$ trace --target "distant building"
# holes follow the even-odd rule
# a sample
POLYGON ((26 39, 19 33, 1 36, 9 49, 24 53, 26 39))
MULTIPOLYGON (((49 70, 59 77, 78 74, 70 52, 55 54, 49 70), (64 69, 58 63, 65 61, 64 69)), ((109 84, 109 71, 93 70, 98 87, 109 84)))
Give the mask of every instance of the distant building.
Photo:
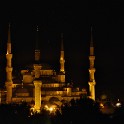
MULTIPOLYGON (((16 77, 12 78, 13 77, 12 73, 13 69, 12 64, 12 59, 13 55, 11 52, 11 41, 10 26, 9 24, 8 38, 7 45, 6 62, 7 60, 6 71, 6 80, 5 84, 6 90, 6 103, 10 103, 14 102, 18 103, 22 101, 25 101, 29 103, 34 103, 34 108, 38 111, 48 103, 52 103, 57 105, 61 105, 62 103, 66 101, 70 101, 72 99, 78 99, 82 96, 85 95, 86 97, 87 93, 87 90, 85 89, 80 90, 79 88, 74 88, 72 84, 70 82, 66 82, 65 77, 66 76, 64 64, 65 63, 64 52, 63 35, 61 35, 61 40, 60 59, 60 67, 59 72, 56 72, 52 67, 45 63, 41 63, 40 60, 40 51, 38 47, 38 37, 37 37, 34 55, 35 61, 35 62, 27 66, 19 72, 21 75, 20 77, 16 77)), ((89 58, 90 64, 89 73, 90 79, 88 83, 89 85, 89 92, 90 96, 88 96, 94 100, 95 100, 95 84, 96 84, 94 75, 95 71, 94 64, 94 60, 95 60, 93 43, 92 34, 91 35, 90 54, 89 58)), ((37 28, 37 34, 39 31, 37 26, 37 28)))

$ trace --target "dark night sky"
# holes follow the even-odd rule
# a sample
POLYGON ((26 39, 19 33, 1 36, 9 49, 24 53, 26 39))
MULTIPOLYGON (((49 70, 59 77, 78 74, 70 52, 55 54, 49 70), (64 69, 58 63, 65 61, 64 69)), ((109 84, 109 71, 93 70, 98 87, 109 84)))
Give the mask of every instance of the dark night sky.
MULTIPOLYGON (((32 0, 29 2, 23 2, 23 1, 16 3, 13 2, 9 3, 5 2, 0 5, 0 68, 1 66, 0 72, 3 73, 4 71, 6 47, 8 22, 11 22, 11 34, 13 53, 13 67, 16 68, 22 65, 30 63, 33 59, 36 28, 37 24, 39 27, 39 31, 40 35, 39 40, 40 40, 41 58, 42 62, 47 62, 51 64, 59 66, 60 40, 60 35, 63 31, 64 37, 65 59, 65 63, 66 73, 73 81, 75 86, 88 87, 88 74, 89 62, 88 58, 89 52, 90 30, 91 24, 93 28, 93 35, 95 50, 95 54, 96 58, 95 62, 96 74, 95 72, 96 84, 96 95, 99 97, 102 93, 106 94, 112 98, 119 98, 124 100, 124 96, 121 94, 124 94, 124 37, 123 39, 124 31, 124 20, 123 7, 122 0, 112 0, 110 3, 106 0, 97 0, 78 2, 64 2, 64 0, 54 2, 52 1, 40 2, 40 0, 32 0)), ((2 83, 3 75, 1 74, 0 78, 2 83)))

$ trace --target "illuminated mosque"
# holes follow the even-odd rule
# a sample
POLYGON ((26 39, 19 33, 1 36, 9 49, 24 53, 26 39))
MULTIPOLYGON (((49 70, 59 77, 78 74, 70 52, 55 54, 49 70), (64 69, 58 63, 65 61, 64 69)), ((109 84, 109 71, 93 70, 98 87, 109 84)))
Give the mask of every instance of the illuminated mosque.
MULTIPOLYGON (((87 96, 87 90, 83 88, 84 89, 79 90, 79 88, 74 88, 72 84, 67 82, 66 81, 65 75, 66 76, 64 64, 65 64, 64 52, 63 35, 61 35, 61 40, 60 59, 59 58, 60 67, 59 72, 57 72, 48 65, 46 64, 42 64, 40 61, 40 50, 38 46, 38 39, 37 37, 34 55, 35 62, 27 68, 20 71, 21 77, 21 79, 16 80, 16 78, 14 78, 12 73, 13 71, 12 61, 13 55, 11 51, 11 35, 10 26, 9 24, 8 35, 7 47, 6 60, 6 69, 5 94, 5 102, 7 103, 11 103, 15 102, 18 103, 21 101, 25 101, 28 103, 34 103, 34 109, 38 111, 46 104, 52 103, 58 105, 58 106, 62 104, 64 102, 69 101, 72 99, 79 99, 82 95, 87 96)), ((95 83, 96 85, 94 74, 95 73, 94 62, 95 58, 94 53, 93 41, 92 34, 92 29, 91 32, 90 50, 89 61, 90 62, 89 67, 89 83, 88 81, 89 86, 88 97, 89 97, 94 100, 95 100, 95 83)), ((40 32, 39 31, 37 26, 37 28, 36 33, 40 32)), ((1 98, 1 104, 2 102, 2 96, 1 98)))

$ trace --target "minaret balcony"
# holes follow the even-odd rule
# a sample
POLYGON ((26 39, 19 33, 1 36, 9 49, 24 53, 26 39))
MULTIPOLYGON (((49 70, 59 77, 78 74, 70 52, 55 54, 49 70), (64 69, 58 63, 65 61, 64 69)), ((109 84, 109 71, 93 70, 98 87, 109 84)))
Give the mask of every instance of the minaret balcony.
POLYGON ((95 60, 95 56, 89 56, 89 60, 95 60))
POLYGON ((6 67, 6 72, 12 72, 13 68, 9 67, 6 67))
POLYGON ((95 73, 96 69, 94 68, 90 68, 89 71, 91 73, 95 73))
POLYGON ((90 81, 88 84, 91 86, 95 86, 96 84, 96 82, 94 81, 90 81))
POLYGON ((5 86, 7 87, 8 86, 12 86, 13 84, 13 82, 11 81, 6 81, 5 86))
POLYGON ((66 61, 64 59, 60 59, 60 63, 64 63, 66 61))
POLYGON ((6 59, 12 59, 12 54, 6 54, 6 59))

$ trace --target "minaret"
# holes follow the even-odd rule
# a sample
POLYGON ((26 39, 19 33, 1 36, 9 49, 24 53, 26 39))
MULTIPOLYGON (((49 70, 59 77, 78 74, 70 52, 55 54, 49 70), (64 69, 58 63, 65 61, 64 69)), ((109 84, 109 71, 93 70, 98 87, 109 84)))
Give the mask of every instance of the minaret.
POLYGON ((95 99, 95 84, 96 84, 94 76, 95 71, 94 64, 95 57, 94 54, 94 50, 93 41, 92 30, 92 26, 91 28, 91 35, 90 48, 90 54, 89 59, 90 63, 89 74, 90 79, 89 77, 89 90, 90 96, 94 101, 95 99))
POLYGON ((64 65, 65 61, 64 56, 64 52, 63 39, 63 34, 61 34, 61 45, 60 58, 60 72, 58 76, 58 80, 63 83, 65 83, 65 70, 64 65))
POLYGON ((38 29, 38 25, 37 27, 37 32, 36 41, 35 54, 35 58, 34 71, 35 77, 33 83, 34 81, 35 90, 34 88, 35 100, 35 106, 34 107, 37 112, 40 112, 41 106, 41 91, 42 81, 40 80, 40 76, 41 72, 40 74, 41 66, 39 63, 40 57, 40 51, 38 47, 38 34, 39 30, 38 29))
POLYGON ((10 103, 12 98, 12 87, 13 83, 12 78, 12 69, 13 71, 12 65, 12 61, 11 63, 12 58, 11 47, 11 43, 10 28, 10 23, 9 25, 8 36, 7 47, 6 60, 7 58, 6 72, 6 80, 5 84, 7 92, 6 99, 6 103, 10 103))
POLYGON ((38 46, 39 44, 39 39, 38 41, 39 36, 38 38, 39 32, 38 25, 36 31, 37 31, 36 34, 36 38, 35 51, 35 62, 39 62, 40 58, 40 50, 38 46))
POLYGON ((61 46, 60 59, 60 73, 61 71, 64 75, 65 74, 64 63, 65 63, 64 56, 64 52, 63 39, 63 34, 61 34, 61 46))

